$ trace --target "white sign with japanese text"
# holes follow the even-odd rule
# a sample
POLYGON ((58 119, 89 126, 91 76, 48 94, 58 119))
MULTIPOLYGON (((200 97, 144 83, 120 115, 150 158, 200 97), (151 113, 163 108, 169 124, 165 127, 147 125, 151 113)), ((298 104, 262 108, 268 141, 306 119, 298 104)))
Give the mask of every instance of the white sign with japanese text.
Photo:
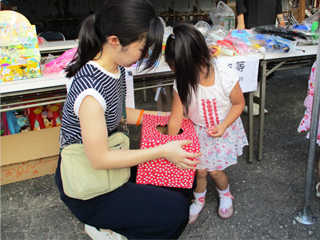
POLYGON ((259 67, 259 63, 260 55, 256 54, 254 55, 241 55, 233 57, 218 57, 217 59, 219 64, 221 64, 230 68, 234 70, 237 74, 239 83, 243 92, 251 92, 257 90, 258 75, 259 67))

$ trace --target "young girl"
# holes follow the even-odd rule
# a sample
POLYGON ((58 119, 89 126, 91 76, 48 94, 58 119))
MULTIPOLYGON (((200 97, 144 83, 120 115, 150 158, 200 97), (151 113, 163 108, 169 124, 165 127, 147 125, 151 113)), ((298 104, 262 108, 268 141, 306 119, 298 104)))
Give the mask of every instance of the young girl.
POLYGON ((228 68, 220 66, 213 61, 210 54, 204 38, 191 24, 181 23, 174 26, 172 35, 168 38, 165 53, 165 60, 176 75, 176 80, 174 86, 174 96, 172 110, 168 125, 168 135, 178 134, 183 116, 185 110, 189 118, 193 121, 195 130, 200 142, 200 151, 204 154, 198 159, 202 162, 197 165, 196 178, 197 182, 197 186, 194 192, 194 201, 190 207, 189 224, 194 223, 197 219, 200 212, 205 206, 205 199, 207 183, 207 171, 213 180, 219 193, 220 203, 218 213, 221 218, 228 218, 232 216, 233 212, 232 200, 234 196, 230 195, 228 180, 226 175, 223 170, 227 167, 237 163, 237 156, 241 155, 243 146, 248 145, 247 139, 244 130, 240 117, 245 105, 244 97, 238 82, 236 73, 232 70, 228 68))
MULTIPOLYGON (((314 86, 316 78, 316 68, 317 62, 314 62, 313 66, 312 66, 309 78, 308 85, 308 91, 307 96, 304 102, 305 107, 307 107, 306 112, 305 110, 305 115, 301 121, 299 126, 298 128, 298 132, 308 132, 307 137, 308 138, 309 138, 310 132, 309 133, 311 122, 312 110, 313 104, 314 86)), ((318 175, 319 181, 316 185, 316 196, 320 198, 320 161, 319 159, 318 166, 318 175)), ((320 147, 320 118, 319 120, 318 132, 317 137, 317 143, 320 147)))
MULTIPOLYGON (((150 160, 163 157, 180 167, 184 169, 193 169, 194 163, 189 159, 202 154, 191 154, 182 149, 183 145, 191 143, 187 140, 183 141, 171 142, 158 147, 141 150, 110 150, 108 146, 108 136, 117 131, 117 126, 122 119, 123 109, 123 98, 126 90, 125 77, 125 67, 143 60, 152 45, 152 53, 145 62, 146 68, 153 67, 158 59, 161 52, 164 28, 152 5, 146 0, 107 0, 99 12, 90 16, 84 20, 79 35, 79 43, 77 55, 67 69, 67 77, 72 79, 63 111, 60 141, 61 148, 78 143, 83 144, 87 157, 94 169, 107 169, 128 168, 150 160)), ((66 195, 63 188, 60 165, 62 160, 60 154, 55 178, 62 200, 76 217, 85 224, 85 230, 92 239, 121 239, 125 237, 129 239, 178 239, 188 222, 189 201, 181 193, 164 188, 154 186, 138 185, 132 182, 128 182, 108 193, 86 200, 75 199, 66 195), (99 231, 103 229, 108 231, 99 231)), ((126 108, 128 124, 140 124, 142 120, 143 110, 126 108)), ((150 114, 158 114, 154 111, 144 111, 150 114)))

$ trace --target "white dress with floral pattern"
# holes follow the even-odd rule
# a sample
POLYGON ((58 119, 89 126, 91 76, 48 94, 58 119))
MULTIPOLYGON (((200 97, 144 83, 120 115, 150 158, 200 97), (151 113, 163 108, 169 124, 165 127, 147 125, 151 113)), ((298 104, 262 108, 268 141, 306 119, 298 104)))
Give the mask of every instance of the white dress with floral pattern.
MULTIPOLYGON (((211 86, 207 87, 198 84, 197 93, 192 96, 189 108, 188 117, 193 121, 195 130, 199 139, 200 145, 200 151, 203 155, 198 158, 202 162, 196 166, 199 169, 218 170, 222 170, 229 166, 237 163, 237 156, 242 155, 244 146, 248 145, 247 139, 242 122, 240 117, 232 124, 227 128, 222 137, 216 138, 212 138, 207 132, 209 127, 215 126, 223 122, 232 105, 230 94, 238 80, 237 74, 232 69, 223 66, 215 65, 215 84, 211 86)), ((174 87, 175 91, 177 91, 176 84, 175 82, 174 87)))

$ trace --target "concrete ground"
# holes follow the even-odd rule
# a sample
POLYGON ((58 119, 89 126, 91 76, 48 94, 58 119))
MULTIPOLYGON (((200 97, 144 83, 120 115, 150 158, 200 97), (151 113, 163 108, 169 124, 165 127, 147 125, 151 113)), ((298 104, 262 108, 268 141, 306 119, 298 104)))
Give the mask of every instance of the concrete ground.
MULTIPOLYGON (((294 219, 295 214, 302 209, 305 185, 305 176, 308 156, 309 140, 305 138, 305 134, 297 132, 297 128, 306 108, 302 105, 307 92, 307 85, 310 68, 303 68, 295 70, 288 70, 276 73, 274 77, 268 81, 266 107, 269 111, 265 119, 264 150, 263 160, 246 163, 249 149, 245 148, 244 155, 238 158, 238 164, 226 169, 230 184, 232 193, 235 198, 234 203, 234 216, 227 220, 220 219, 217 214, 218 202, 218 196, 213 182, 209 180, 206 206, 195 224, 187 227, 181 236, 180 240, 189 239, 320 239, 320 200, 315 195, 315 185, 318 180, 316 169, 320 154, 319 147, 316 148, 312 189, 310 205, 313 213, 316 218, 316 223, 312 225, 305 225, 298 222, 294 219)), ((84 225, 77 220, 60 200, 53 175, 46 176, 1 186, 1 239, 30 239, 34 240, 53 239, 89 239, 84 230, 84 225)), ((136 92, 136 102, 137 108, 156 109, 156 104, 153 100, 154 92, 148 91, 146 104, 142 99, 142 92, 136 92)), ((139 140, 140 128, 133 126, 131 130, 131 144, 133 148, 139 148, 139 140)), ((255 132, 253 136, 257 139, 258 118, 255 116, 254 123, 255 132)), ((247 125, 247 116, 244 112, 241 116, 246 129, 247 125)), ((253 150, 257 151, 257 140, 253 150)))

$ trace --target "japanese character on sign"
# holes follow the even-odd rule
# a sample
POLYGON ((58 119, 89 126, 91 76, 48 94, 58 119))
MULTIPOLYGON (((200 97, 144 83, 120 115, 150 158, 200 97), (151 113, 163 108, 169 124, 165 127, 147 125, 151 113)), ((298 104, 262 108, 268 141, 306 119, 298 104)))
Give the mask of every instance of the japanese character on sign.
POLYGON ((242 72, 244 70, 245 66, 244 62, 245 64, 245 61, 238 61, 236 64, 236 70, 242 72))

